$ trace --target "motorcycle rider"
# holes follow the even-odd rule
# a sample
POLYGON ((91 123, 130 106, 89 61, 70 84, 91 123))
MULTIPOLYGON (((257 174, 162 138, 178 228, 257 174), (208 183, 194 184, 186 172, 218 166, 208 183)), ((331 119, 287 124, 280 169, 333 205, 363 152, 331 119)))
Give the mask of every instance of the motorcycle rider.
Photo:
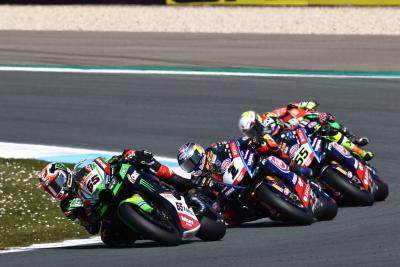
MULTIPOLYGON (((279 142, 279 147, 286 152, 287 151, 292 157, 297 150, 291 151, 299 147, 295 138, 296 138, 290 130, 285 130, 270 117, 263 121, 260 116, 253 111, 246 111, 241 116, 239 120, 239 128, 242 133, 256 142, 261 142, 259 140, 263 141, 266 136, 274 135, 277 142, 279 142)), ((330 142, 326 148, 326 159, 332 160, 343 164, 349 168, 352 173, 356 173, 360 170, 362 170, 360 162, 341 146, 334 142, 330 142)), ((308 123, 304 129, 309 134, 318 131, 323 137, 332 135, 330 133, 326 133, 332 129, 329 125, 325 125, 321 126, 315 123, 308 123)))
MULTIPOLYGON (((101 220, 97 210, 88 203, 86 203, 79 195, 80 184, 79 181, 91 171, 90 164, 74 172, 61 163, 50 163, 44 167, 39 178, 40 183, 46 192, 53 198, 60 202, 60 207, 65 217, 82 226, 92 235, 101 232, 101 238, 104 243, 110 246, 123 246, 131 244, 138 239, 137 235, 118 220, 111 218, 101 220)), ((116 155, 107 161, 103 158, 98 158, 94 160, 104 164, 110 164, 111 168, 116 168, 125 162, 129 163, 148 171, 160 179, 176 188, 177 190, 184 191, 192 188, 192 184, 191 180, 181 177, 174 173, 173 170, 154 159, 153 154, 145 150, 136 151, 131 149, 127 149, 120 155, 116 155)))
MULTIPOLYGON (((184 171, 191 174, 191 178, 195 184, 205 188, 209 188, 217 194, 217 201, 211 206, 223 213, 224 219, 228 224, 233 225, 248 221, 255 220, 261 218, 259 213, 255 211, 243 209, 240 198, 229 196, 231 192, 230 187, 219 183, 223 181, 223 175, 231 165, 233 157, 230 147, 230 142, 224 141, 214 143, 205 150, 201 145, 194 143, 186 143, 179 148, 177 155, 177 159, 180 166, 184 171)), ((273 156, 282 160, 290 166, 290 170, 304 177, 308 177, 312 175, 312 171, 307 168, 302 168, 293 161, 290 160, 289 156, 281 151, 273 138, 266 138, 264 142, 256 145, 251 139, 244 137, 237 140, 241 146, 249 145, 254 146, 261 155, 268 156, 267 160, 271 160, 270 157, 273 156)), ((262 173, 264 165, 260 162, 257 167, 262 173)), ((276 172, 280 171, 277 167, 276 172)))
POLYGON ((262 117, 269 115, 281 119, 283 123, 287 123, 291 119, 297 116, 303 112, 300 111, 308 111, 308 115, 306 112, 306 117, 309 119, 317 119, 319 118, 314 116, 322 115, 319 117, 326 117, 326 120, 323 122, 328 124, 342 133, 348 138, 355 144, 359 146, 363 146, 368 145, 369 141, 367 137, 359 137, 350 132, 346 127, 337 122, 331 114, 325 112, 317 111, 316 108, 319 104, 316 100, 312 100, 310 101, 292 102, 287 105, 280 108, 275 109, 270 112, 267 112, 262 115, 262 117))
POLYGON ((369 143, 368 137, 358 137, 353 134, 345 127, 336 121, 332 115, 328 113, 318 111, 315 109, 319 104, 315 101, 304 101, 302 102, 294 102, 290 103, 286 106, 276 109, 270 112, 263 113, 261 117, 264 124, 269 123, 275 123, 277 126, 276 133, 271 133, 274 135, 280 131, 280 128, 290 129, 299 123, 304 126, 310 122, 319 122, 323 127, 321 133, 324 133, 324 138, 341 145, 347 149, 350 152, 362 159, 367 161, 371 160, 374 156, 373 152, 362 149, 361 147, 369 143))

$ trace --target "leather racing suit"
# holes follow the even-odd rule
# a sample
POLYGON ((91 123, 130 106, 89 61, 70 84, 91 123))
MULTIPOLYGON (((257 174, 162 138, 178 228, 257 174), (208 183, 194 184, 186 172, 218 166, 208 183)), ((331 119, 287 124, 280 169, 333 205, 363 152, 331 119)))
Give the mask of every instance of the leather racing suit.
MULTIPOLYGON (((86 203, 79 195, 79 183, 91 170, 90 163, 74 173, 73 185, 70 186, 68 197, 60 202, 60 207, 65 217, 71 220, 75 223, 84 226, 90 234, 97 234, 100 229, 101 234, 101 238, 104 243, 111 246, 123 246, 132 243, 139 238, 134 232, 130 230, 119 220, 115 218, 106 218, 100 219, 98 212, 88 203, 86 203)), ((117 165, 127 161, 135 160, 134 164, 148 171, 161 180, 175 187, 177 190, 182 191, 192 188, 192 181, 179 176, 173 172, 173 170, 154 159, 152 154, 146 151, 136 151, 129 149, 124 151, 122 155, 115 156, 108 160, 104 158, 96 158, 95 161, 105 164, 117 165)))
POLYGON ((316 122, 321 124, 325 129, 323 137, 329 141, 337 143, 341 145, 354 155, 364 160, 371 160, 374 155, 371 151, 365 150, 359 147, 368 143, 368 139, 364 137, 358 137, 354 135, 345 127, 336 121, 334 117, 329 113, 317 111, 315 108, 318 104, 314 101, 307 101, 305 102, 294 102, 290 103, 286 106, 273 110, 273 111, 262 114, 262 119, 264 120, 268 117, 273 118, 279 127, 290 129, 297 126, 299 123, 304 126, 311 122, 316 122))

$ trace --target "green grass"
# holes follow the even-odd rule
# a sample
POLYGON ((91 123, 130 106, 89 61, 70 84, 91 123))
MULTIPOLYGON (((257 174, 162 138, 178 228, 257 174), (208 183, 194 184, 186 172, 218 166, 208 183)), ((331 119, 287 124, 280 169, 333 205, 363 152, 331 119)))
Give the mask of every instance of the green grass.
POLYGON ((0 250, 9 247, 27 246, 36 243, 43 243, 70 239, 85 238, 89 236, 84 228, 78 225, 73 224, 70 220, 64 218, 57 202, 51 200, 51 198, 42 188, 39 183, 38 177, 41 170, 47 163, 43 161, 7 159, 0 158, 0 250))

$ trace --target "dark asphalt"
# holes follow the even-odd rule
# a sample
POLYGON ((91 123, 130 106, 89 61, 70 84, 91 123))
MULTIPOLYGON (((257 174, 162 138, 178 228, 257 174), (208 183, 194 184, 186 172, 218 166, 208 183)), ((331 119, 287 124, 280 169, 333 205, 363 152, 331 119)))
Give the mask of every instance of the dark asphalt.
POLYGON ((233 67, 256 68, 291 69, 394 71, 400 71, 400 36, 352 36, 253 34, 204 34, 182 33, 139 33, 117 32, 51 32, 19 31, 0 31, 0 64, 102 65, 159 66, 192 67, 233 67))
POLYGON ((192 140, 205 144, 218 140, 238 136, 237 119, 241 111, 252 108, 260 112, 281 106, 291 100, 308 99, 319 99, 322 109, 334 113, 337 119, 359 134, 369 136, 372 142, 369 147, 376 152, 375 165, 389 185, 391 193, 388 199, 371 207, 340 208, 337 218, 330 222, 322 222, 304 227, 296 227, 268 222, 244 225, 240 228, 230 229, 222 242, 207 243, 198 241, 175 247, 159 247, 151 242, 139 243, 136 248, 122 249, 108 249, 101 246, 86 246, 69 248, 47 249, 0 255, 1 266, 197 266, 398 266, 400 259, 400 204, 398 174, 400 116, 400 80, 359 79, 271 78, 111 75, 62 74, 0 72, 0 141, 24 142, 76 146, 117 150, 127 147, 147 148, 161 155, 174 156, 177 149, 182 143, 192 140))

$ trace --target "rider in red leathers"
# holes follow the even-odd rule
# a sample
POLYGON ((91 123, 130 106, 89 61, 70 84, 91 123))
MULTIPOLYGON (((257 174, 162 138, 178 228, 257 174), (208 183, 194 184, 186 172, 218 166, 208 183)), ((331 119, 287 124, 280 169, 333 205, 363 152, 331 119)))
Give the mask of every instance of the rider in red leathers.
POLYGON ((266 112, 261 115, 263 123, 274 123, 278 125, 276 132, 272 133, 273 136, 278 133, 281 127, 282 128, 290 129, 296 126, 300 123, 304 126, 310 122, 319 122, 324 128, 324 138, 341 145, 354 155, 362 159, 367 161, 371 160, 374 156, 373 152, 362 149, 361 147, 369 143, 368 137, 358 137, 353 134, 345 127, 336 121, 332 115, 328 113, 318 111, 315 109, 319 104, 315 101, 305 101, 303 102, 294 102, 290 103, 286 106, 276 109, 270 112, 266 112))

